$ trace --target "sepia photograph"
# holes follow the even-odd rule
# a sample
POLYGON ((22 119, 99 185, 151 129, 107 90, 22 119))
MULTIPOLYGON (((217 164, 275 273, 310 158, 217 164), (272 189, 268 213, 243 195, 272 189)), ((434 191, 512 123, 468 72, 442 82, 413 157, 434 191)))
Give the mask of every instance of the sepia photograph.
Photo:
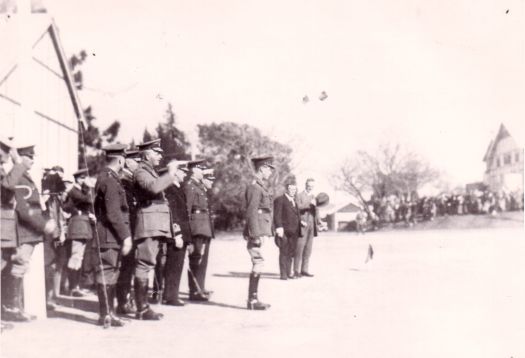
POLYGON ((193 0, 0 0, 0 128, 1 358, 144 358, 148 357, 309 358, 525 358, 525 228, 524 224, 525 88, 525 0, 285 0, 193 0))

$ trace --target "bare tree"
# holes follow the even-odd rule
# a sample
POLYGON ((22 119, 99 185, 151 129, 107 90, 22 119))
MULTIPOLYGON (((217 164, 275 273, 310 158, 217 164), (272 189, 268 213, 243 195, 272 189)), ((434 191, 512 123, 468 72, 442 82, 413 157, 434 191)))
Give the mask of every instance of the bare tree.
POLYGON ((417 192, 422 186, 439 178, 439 174, 428 163, 415 153, 404 148, 399 144, 386 143, 379 146, 377 150, 373 152, 361 150, 346 160, 334 177, 338 188, 356 196, 361 195, 362 192, 372 192, 375 196, 380 198, 392 194, 417 192))

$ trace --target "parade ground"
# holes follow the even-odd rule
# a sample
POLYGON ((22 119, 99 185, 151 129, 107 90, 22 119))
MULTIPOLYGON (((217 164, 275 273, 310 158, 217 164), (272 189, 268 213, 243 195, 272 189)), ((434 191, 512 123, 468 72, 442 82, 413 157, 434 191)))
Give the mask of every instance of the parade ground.
MULTIPOLYGON (((273 242, 265 242, 266 264, 259 294, 261 301, 273 304, 269 311, 246 311, 246 301, 250 264, 244 241, 239 235, 225 235, 212 242, 207 282, 207 288, 214 291, 211 302, 203 304, 188 303, 185 307, 154 306, 166 316, 159 322, 129 321, 126 327, 104 329, 94 324, 97 318, 95 297, 80 304, 64 299, 65 304, 83 308, 63 307, 54 318, 42 319, 29 324, 18 324, 12 329, 1 334, 1 354, 2 358, 67 357, 81 358, 206 357, 250 358, 267 357, 374 357, 389 358, 430 357, 525 358, 525 237, 522 222, 506 228, 431 230, 412 229, 374 232, 363 235, 352 233, 323 233, 315 240, 311 268, 316 277, 282 281, 278 274, 278 251, 273 242), (365 263, 369 243, 374 247, 374 259, 365 263)), ((187 282, 185 277, 180 287, 187 294, 187 282)))

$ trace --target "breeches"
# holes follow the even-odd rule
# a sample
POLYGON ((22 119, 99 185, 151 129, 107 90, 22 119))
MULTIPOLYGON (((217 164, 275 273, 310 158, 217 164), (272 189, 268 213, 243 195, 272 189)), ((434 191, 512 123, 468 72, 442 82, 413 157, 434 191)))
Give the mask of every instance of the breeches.
POLYGON ((261 273, 264 266, 264 258, 262 252, 262 247, 264 243, 264 237, 257 238, 253 238, 249 237, 247 239, 247 250, 250 256, 252 264, 252 273, 261 273))
POLYGON ((100 248, 100 258, 99 263, 96 267, 96 281, 99 285, 104 283, 108 285, 116 285, 119 276, 120 258, 120 250, 115 248, 100 248))
POLYGON ((135 277, 139 279, 147 280, 149 276, 149 272, 155 269, 157 261, 157 257, 161 249, 161 247, 164 242, 164 238, 155 237, 142 239, 136 241, 136 249, 135 272, 135 277))

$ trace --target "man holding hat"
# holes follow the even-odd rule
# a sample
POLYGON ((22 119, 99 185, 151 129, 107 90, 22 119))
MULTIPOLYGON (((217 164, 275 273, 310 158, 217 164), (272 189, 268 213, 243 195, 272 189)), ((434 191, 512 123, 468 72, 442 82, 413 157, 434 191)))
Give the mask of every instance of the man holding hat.
POLYGON ((70 248, 70 256, 67 263, 69 283, 70 295, 74 297, 81 297, 85 295, 80 289, 80 279, 83 262, 88 241, 92 240, 93 236, 93 231, 92 226, 95 218, 92 212, 93 194, 85 182, 88 175, 88 168, 83 168, 73 174, 75 182, 72 186, 67 194, 67 210, 71 215, 68 223, 67 238, 68 245, 70 248))
POLYGON ((98 286, 99 314, 99 324, 106 326, 112 326, 119 327, 124 325, 123 321, 114 314, 115 286, 119 275, 119 263, 122 255, 128 255, 132 247, 132 242, 129 225, 129 210, 125 194, 118 174, 124 166, 126 145, 120 144, 114 144, 103 148, 106 156, 106 166, 98 176, 95 188, 94 208, 97 221, 94 245, 97 249, 98 262, 96 279, 98 286))
POLYGON ((24 173, 19 179, 15 186, 15 194, 17 221, 17 244, 16 251, 11 258, 11 265, 5 288, 7 296, 2 308, 2 318, 7 320, 16 321, 28 321, 34 319, 34 317, 24 312, 23 307, 22 289, 24 276, 28 269, 31 258, 35 245, 43 241, 43 236, 56 233, 57 227, 55 220, 47 220, 43 218, 39 192, 29 173, 29 171, 34 163, 33 159, 35 154, 34 146, 25 146, 17 149, 20 156, 24 158, 26 165, 24 173))
MULTIPOLYGON (((133 304, 131 293, 131 285, 135 263, 135 248, 133 247, 129 255, 123 257, 121 262, 120 273, 116 287, 117 309, 117 314, 125 315, 134 313, 136 309, 133 304)), ((140 160, 140 152, 136 150, 125 151, 125 165, 120 174, 121 182, 124 189, 129 209, 130 229, 133 236, 136 218, 136 202, 134 184, 134 173, 138 168, 140 160)))
POLYGON ((137 203, 136 221, 134 232, 134 240, 136 244, 135 280, 134 285, 137 309, 136 318, 143 320, 159 320, 164 316, 152 310, 147 301, 148 279, 150 272, 155 269, 158 254, 167 240, 172 238, 172 232, 169 206, 163 192, 174 180, 177 167, 173 162, 168 164, 168 172, 160 176, 155 169, 161 161, 163 152, 160 146, 160 138, 152 141, 137 145, 142 154, 142 160, 134 174, 135 192, 137 203))
POLYGON ((207 259, 206 252, 213 236, 213 230, 209 212, 209 205, 205 187, 202 182, 203 176, 203 170, 205 169, 204 160, 196 160, 188 163, 191 172, 191 176, 184 186, 188 214, 190 219, 190 226, 192 237, 192 243, 189 250, 189 269, 188 273, 189 295, 190 301, 208 301, 210 292, 206 291, 204 286, 207 266, 207 259))
POLYGON ((313 238, 317 236, 318 215, 317 202, 313 192, 315 181, 313 178, 307 178, 305 185, 305 190, 297 195, 297 201, 301 214, 301 222, 303 235, 298 240, 295 253, 294 262, 295 278, 306 277, 313 277, 314 275, 309 272, 309 262, 312 251, 313 242, 313 238))
POLYGON ((172 185, 167 188, 165 193, 169 204, 174 228, 173 233, 175 236, 180 235, 180 242, 177 238, 172 242, 168 242, 167 248, 165 270, 165 288, 163 298, 163 303, 167 305, 178 306, 184 306, 185 303, 179 297, 179 292, 180 282, 182 275, 186 250, 192 239, 190 227, 190 220, 186 205, 186 197, 182 185, 188 173, 187 161, 177 161, 177 170, 172 185))
POLYGON ((276 242, 279 248, 279 260, 280 276, 281 280, 286 280, 294 277, 291 272, 291 266, 295 251, 297 240, 301 232, 300 215, 298 207, 295 199, 297 191, 297 187, 295 178, 290 178, 285 181, 285 193, 274 200, 274 221, 276 236, 276 242))
POLYGON ((272 219, 272 197, 265 183, 270 177, 274 168, 273 163, 273 157, 267 156, 262 157, 252 158, 252 163, 255 169, 255 180, 247 187, 245 195, 246 205, 246 223, 243 235, 247 242, 247 249, 252 261, 252 270, 249 280, 249 288, 247 306, 248 310, 266 310, 271 306, 258 300, 258 285, 264 261, 261 250, 265 238, 273 236, 272 219))

